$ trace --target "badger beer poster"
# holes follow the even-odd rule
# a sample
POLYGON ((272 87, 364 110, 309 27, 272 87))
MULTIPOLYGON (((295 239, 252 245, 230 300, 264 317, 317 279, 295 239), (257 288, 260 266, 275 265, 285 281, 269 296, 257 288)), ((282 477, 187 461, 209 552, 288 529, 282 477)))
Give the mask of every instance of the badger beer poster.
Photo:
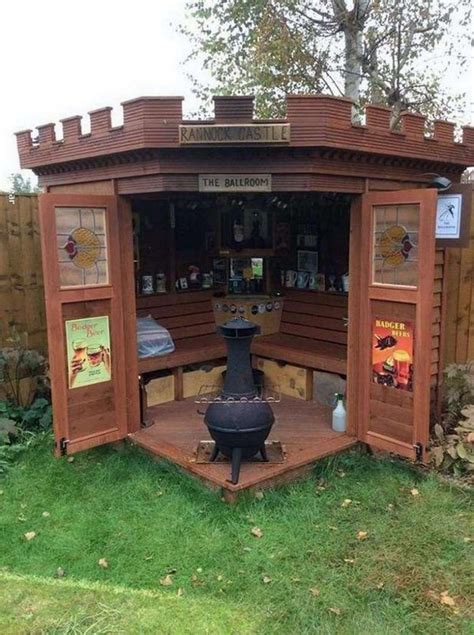
POLYGON ((375 383, 411 392, 413 388, 413 350, 414 346, 413 327, 412 322, 387 319, 375 318, 373 323, 372 346, 372 363, 373 379, 375 383))
POLYGON ((111 380, 111 364, 109 316, 100 316, 88 318, 65 321, 66 333, 68 376, 68 384, 70 389, 86 386, 111 380))

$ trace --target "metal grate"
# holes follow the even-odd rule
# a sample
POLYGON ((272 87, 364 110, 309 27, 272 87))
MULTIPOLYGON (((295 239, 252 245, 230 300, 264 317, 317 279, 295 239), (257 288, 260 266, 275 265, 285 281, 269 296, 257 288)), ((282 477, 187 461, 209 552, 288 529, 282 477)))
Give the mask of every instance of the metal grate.
POLYGON ((216 385, 202 385, 195 399, 195 404, 206 405, 213 403, 240 404, 250 404, 266 402, 267 403, 279 403, 281 400, 281 393, 278 385, 258 387, 259 394, 253 398, 241 397, 243 398, 229 397, 222 397, 223 387, 216 385))

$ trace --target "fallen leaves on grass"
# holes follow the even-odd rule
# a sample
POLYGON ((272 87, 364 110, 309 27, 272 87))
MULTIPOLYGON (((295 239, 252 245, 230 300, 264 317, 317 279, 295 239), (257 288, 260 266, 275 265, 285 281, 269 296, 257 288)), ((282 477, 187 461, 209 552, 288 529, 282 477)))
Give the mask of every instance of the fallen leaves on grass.
POLYGON ((102 568, 107 569, 109 565, 107 559, 105 558, 100 558, 98 561, 98 565, 102 568))
POLYGON ((262 582, 265 584, 269 584, 272 580, 269 576, 265 575, 263 576, 262 577, 262 582))
POLYGON ((50 516, 50 513, 47 511, 43 511, 42 514, 43 517, 46 518, 50 516))
POLYGON ((66 573, 64 569, 62 567, 58 567, 55 574, 55 577, 60 578, 65 577, 66 573))
POLYGON ((434 601, 443 605, 453 610, 456 615, 459 611, 459 608, 457 608, 455 599, 451 596, 450 596, 448 591, 443 591, 439 593, 435 591, 431 590, 426 594, 434 601))
POLYGON ((173 584, 173 580, 170 574, 167 574, 165 577, 160 579, 160 585, 165 586, 169 586, 173 584))
POLYGON ((344 562, 348 564, 353 564, 355 563, 355 559, 350 558, 346 558, 345 557, 344 562))
POLYGON ((191 581, 194 586, 202 586, 204 585, 204 581, 201 579, 195 574, 194 573, 191 577, 191 581))
POLYGON ((184 594, 184 590, 180 587, 179 589, 178 587, 177 593, 177 597, 182 597, 184 594))
POLYGON ((419 496, 420 492, 419 491, 417 488, 413 488, 410 490, 410 494, 414 497, 419 496))
POLYGON ((313 587, 309 589, 310 594, 314 597, 316 597, 320 596, 320 592, 319 588, 313 587))
POLYGON ((440 595, 439 600, 441 604, 451 607, 454 607, 456 603, 455 602, 454 598, 453 598, 449 595, 448 591, 442 591, 440 595))
POLYGON ((344 499, 344 500, 341 505, 341 507, 346 508, 350 506, 352 504, 352 500, 350 499, 344 499))
POLYGON ((263 537, 263 533, 262 529, 257 526, 256 526, 252 528, 250 532, 253 536, 257 538, 261 538, 263 537))
POLYGON ((258 500, 262 500, 264 497, 264 493, 261 491, 257 491, 255 494, 255 498, 258 500))
POLYGON ((334 614, 339 616, 341 613, 341 609, 336 607, 330 607, 329 610, 331 612, 334 614))
POLYGON ((37 535, 36 532, 32 531, 24 533, 24 536, 27 541, 29 541, 33 540, 36 536, 37 535))
POLYGON ((359 531, 357 534, 357 538, 359 541, 363 541, 367 539, 368 537, 368 532, 366 531, 359 531))
POLYGON ((75 459, 75 457, 71 456, 70 455, 67 459, 68 464, 69 463, 73 463, 75 459))

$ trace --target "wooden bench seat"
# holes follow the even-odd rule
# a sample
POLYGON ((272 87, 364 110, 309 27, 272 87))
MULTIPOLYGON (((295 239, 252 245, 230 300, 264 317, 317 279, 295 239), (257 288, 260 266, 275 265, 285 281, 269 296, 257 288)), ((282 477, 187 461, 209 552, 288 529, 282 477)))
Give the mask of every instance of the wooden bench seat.
POLYGON ((252 353, 255 355, 300 366, 346 375, 347 357, 347 348, 342 345, 319 341, 299 336, 278 333, 260 337, 255 339, 252 346, 252 353))
POLYGON ((226 350, 225 343, 222 337, 216 334, 201 336, 177 340, 175 343, 176 347, 175 351, 166 355, 141 359, 138 362, 138 369, 140 374, 166 369, 171 369, 192 364, 221 358, 226 356, 226 350))
POLYGON ((225 357, 226 353, 224 340, 216 334, 216 328, 211 301, 212 293, 208 291, 190 291, 182 294, 171 294, 143 297, 137 298, 137 316, 142 317, 151 315, 159 324, 168 329, 175 345, 175 351, 166 355, 145 358, 138 360, 139 375, 165 369, 173 369, 196 363, 225 357))
POLYGON ((255 338, 252 345, 252 351, 254 355, 313 369, 345 375, 347 374, 347 328, 346 324, 348 299, 345 295, 294 290, 286 290, 280 332, 255 338))

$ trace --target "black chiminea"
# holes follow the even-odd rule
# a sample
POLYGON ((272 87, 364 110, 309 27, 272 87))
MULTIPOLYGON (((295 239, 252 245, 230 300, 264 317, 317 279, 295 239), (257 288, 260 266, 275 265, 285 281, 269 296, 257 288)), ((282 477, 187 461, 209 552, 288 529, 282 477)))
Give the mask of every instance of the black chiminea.
POLYGON ((238 316, 218 328, 218 332, 225 338, 227 347, 227 371, 225 375, 224 388, 207 408, 204 421, 216 444, 210 461, 216 460, 219 451, 232 460, 231 481, 235 485, 239 478, 241 460, 252 457, 260 451, 263 461, 267 460, 265 441, 275 420, 271 407, 260 395, 254 382, 250 358, 250 347, 253 336, 260 331, 260 326, 238 316))

